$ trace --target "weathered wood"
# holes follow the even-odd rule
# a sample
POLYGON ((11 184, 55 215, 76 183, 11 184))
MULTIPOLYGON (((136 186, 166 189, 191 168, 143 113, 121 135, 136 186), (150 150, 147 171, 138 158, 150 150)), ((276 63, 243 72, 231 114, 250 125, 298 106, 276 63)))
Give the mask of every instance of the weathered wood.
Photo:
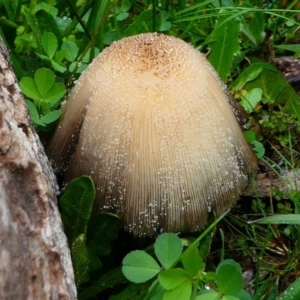
POLYGON ((251 179, 249 185, 243 192, 243 196, 262 197, 267 197, 272 196, 274 189, 278 189, 283 192, 287 194, 294 190, 299 190, 300 186, 300 174, 299 170, 283 172, 282 171, 279 175, 274 172, 267 173, 261 174, 257 174, 252 181, 251 179))
POLYGON ((76 299, 76 291, 69 249, 57 207, 55 191, 55 178, 38 137, 29 120, 28 112, 15 77, 10 65, 8 53, 3 42, 0 37, 0 299, 76 299))

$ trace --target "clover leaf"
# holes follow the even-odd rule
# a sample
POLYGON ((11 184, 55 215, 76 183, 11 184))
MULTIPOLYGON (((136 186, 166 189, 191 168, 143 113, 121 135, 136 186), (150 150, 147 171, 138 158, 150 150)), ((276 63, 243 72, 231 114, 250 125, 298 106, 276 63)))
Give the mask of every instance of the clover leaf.
POLYGON ((66 92, 66 86, 62 83, 55 82, 55 75, 50 69, 42 68, 36 71, 34 75, 34 80, 30 77, 23 77, 20 82, 20 86, 24 94, 29 98, 34 100, 34 104, 37 106, 38 102, 44 101, 50 105, 50 108, 56 108, 62 98, 66 92))
POLYGON ((41 68, 36 71, 33 78, 29 77, 23 77, 20 82, 20 86, 25 96, 33 100, 33 101, 26 101, 29 111, 31 117, 37 129, 46 130, 50 129, 49 125, 53 124, 61 115, 61 111, 56 109, 66 92, 66 86, 62 83, 55 82, 55 77, 54 73, 50 70, 45 68, 41 68))
POLYGON ((42 60, 50 62, 53 69, 59 72, 64 73, 67 69, 63 63, 62 62, 67 54, 65 50, 62 50, 58 51, 58 42, 56 36, 51 32, 45 32, 42 36, 41 40, 41 44, 44 51, 45 55, 40 53, 36 53, 42 60))

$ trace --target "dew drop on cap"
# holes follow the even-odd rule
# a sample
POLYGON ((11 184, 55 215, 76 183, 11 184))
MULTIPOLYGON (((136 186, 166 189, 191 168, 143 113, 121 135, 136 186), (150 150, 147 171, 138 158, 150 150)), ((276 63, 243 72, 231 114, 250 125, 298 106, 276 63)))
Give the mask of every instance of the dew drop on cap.
POLYGON ((205 225, 209 211, 213 208, 219 215, 232 206, 247 183, 247 174, 256 170, 256 158, 250 147, 246 142, 226 95, 226 86, 221 81, 213 68, 202 54, 187 43, 177 38, 155 33, 150 33, 125 38, 113 44, 96 57, 79 79, 69 95, 61 118, 47 151, 55 169, 59 171, 67 167, 65 178, 66 182, 85 174, 93 178, 97 190, 95 210, 114 212, 118 214, 127 230, 141 236, 155 234, 162 231, 169 232, 190 232, 200 230, 205 225))

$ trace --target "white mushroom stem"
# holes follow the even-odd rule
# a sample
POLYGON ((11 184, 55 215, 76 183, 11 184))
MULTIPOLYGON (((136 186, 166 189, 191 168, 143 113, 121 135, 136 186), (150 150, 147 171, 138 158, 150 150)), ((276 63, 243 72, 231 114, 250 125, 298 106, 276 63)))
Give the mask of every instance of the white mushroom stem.
POLYGON ((232 205, 240 194, 247 181, 247 173, 256 169, 256 158, 245 140, 226 96, 226 88, 204 56, 184 41, 173 37, 151 33, 122 39, 106 49, 92 62, 87 70, 77 82, 64 109, 63 115, 48 150, 50 157, 57 162, 55 166, 59 168, 66 159, 72 140, 72 135, 79 135, 79 141, 66 174, 66 181, 84 174, 92 175, 97 189, 97 207, 101 210, 118 212, 127 229, 139 235, 152 235, 158 230, 178 232, 199 230, 205 224, 209 210, 214 209, 219 214, 232 205))

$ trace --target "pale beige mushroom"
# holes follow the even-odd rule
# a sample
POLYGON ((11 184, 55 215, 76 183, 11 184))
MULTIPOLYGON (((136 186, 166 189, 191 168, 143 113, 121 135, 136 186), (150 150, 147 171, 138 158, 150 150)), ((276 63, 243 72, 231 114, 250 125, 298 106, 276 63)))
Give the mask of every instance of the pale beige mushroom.
POLYGON ((153 33, 149 33, 122 39, 104 50, 90 65, 75 85, 63 110, 63 115, 48 149, 48 154, 53 161, 55 168, 66 169, 66 182, 83 174, 91 175, 97 188, 96 205, 99 210, 117 212, 121 218, 127 230, 139 235, 151 235, 161 231, 173 232, 196 231, 202 228, 206 222, 209 211, 215 209, 218 214, 231 207, 238 197, 247 182, 247 173, 256 170, 256 158, 246 141, 226 96, 226 88, 204 56, 187 43, 174 37, 153 33), (69 165, 66 165, 67 157, 73 155, 69 165))

